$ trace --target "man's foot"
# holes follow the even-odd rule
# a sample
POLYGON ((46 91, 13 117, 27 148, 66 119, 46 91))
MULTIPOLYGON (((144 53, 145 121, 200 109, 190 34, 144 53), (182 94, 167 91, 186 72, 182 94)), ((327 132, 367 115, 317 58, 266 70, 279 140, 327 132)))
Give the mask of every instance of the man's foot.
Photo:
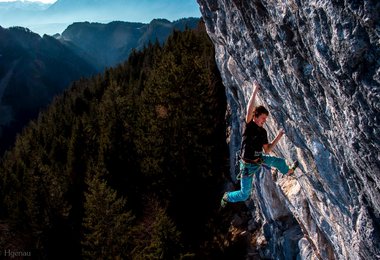
POLYGON ((296 168, 298 168, 299 164, 299 162, 298 161, 294 161, 290 168, 289 167, 289 172, 287 173, 292 174, 293 174, 296 168))
POLYGON ((221 207, 224 208, 227 204, 228 203, 227 198, 227 193, 224 193, 224 194, 221 200, 221 207))

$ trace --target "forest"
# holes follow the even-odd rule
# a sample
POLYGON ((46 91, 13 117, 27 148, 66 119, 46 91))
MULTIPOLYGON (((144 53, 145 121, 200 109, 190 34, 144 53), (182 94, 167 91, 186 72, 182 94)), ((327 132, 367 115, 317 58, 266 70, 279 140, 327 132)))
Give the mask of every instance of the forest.
POLYGON ((226 142, 226 100, 224 87, 214 57, 214 48, 201 23, 198 28, 182 32, 174 31, 165 44, 151 43, 140 51, 133 51, 127 61, 96 76, 76 81, 46 109, 19 134, 13 147, 5 153, 0 162, 0 208, 1 226, 6 225, 12 234, 1 234, 0 247, 28 251, 37 259, 129 259, 217 259, 226 254, 223 236, 227 231, 228 227, 219 211, 219 202, 228 170, 228 150, 226 142))

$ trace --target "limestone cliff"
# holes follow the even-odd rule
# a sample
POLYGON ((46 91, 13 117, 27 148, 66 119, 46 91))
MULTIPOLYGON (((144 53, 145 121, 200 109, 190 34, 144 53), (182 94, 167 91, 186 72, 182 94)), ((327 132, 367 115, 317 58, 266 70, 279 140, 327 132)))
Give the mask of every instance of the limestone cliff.
POLYGON ((258 252, 260 258, 284 259, 380 259, 380 134, 379 124, 380 60, 380 2, 376 0, 357 1, 353 0, 338 1, 316 0, 286 0, 280 1, 266 0, 198 0, 208 33, 215 45, 217 62, 225 84, 231 113, 231 128, 230 147, 232 156, 240 147, 240 126, 244 116, 247 102, 252 90, 251 84, 256 78, 262 86, 258 101, 269 108, 272 116, 266 127, 272 139, 280 128, 286 129, 286 137, 277 145, 276 154, 291 161, 297 159, 302 163, 294 178, 276 173, 262 173, 256 180, 251 200, 247 202, 253 216, 248 227, 253 255, 258 252))

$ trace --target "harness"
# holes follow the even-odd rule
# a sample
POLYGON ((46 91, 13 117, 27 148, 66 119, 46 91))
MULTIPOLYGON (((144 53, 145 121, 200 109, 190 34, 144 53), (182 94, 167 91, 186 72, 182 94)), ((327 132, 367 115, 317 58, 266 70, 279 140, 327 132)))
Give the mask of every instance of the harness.
POLYGON ((242 158, 239 160, 239 164, 240 163, 252 165, 251 167, 257 167, 255 170, 250 173, 250 172, 248 168, 249 166, 244 168, 244 173, 241 172, 243 171, 240 171, 236 178, 239 180, 244 177, 249 177, 253 175, 258 173, 262 168, 263 167, 268 167, 268 166, 264 164, 264 159, 263 161, 262 157, 258 157, 257 159, 253 160, 249 160, 242 158))

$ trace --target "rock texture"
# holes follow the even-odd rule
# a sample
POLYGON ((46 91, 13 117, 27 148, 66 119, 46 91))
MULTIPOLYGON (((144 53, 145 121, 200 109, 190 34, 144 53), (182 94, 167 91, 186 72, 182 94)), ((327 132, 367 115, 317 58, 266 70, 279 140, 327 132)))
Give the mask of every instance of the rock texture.
POLYGON ((256 250, 261 258, 286 259, 380 259, 380 132, 379 128, 380 90, 380 2, 376 0, 357 1, 353 0, 338 1, 312 0, 261 1, 225 0, 198 0, 208 33, 215 45, 217 62, 225 84, 231 113, 231 126, 230 147, 232 156, 240 147, 240 125, 243 119, 247 102, 252 90, 251 85, 256 78, 263 86, 258 101, 268 107, 271 113, 271 120, 266 124, 271 139, 281 127, 286 130, 287 135, 277 146, 276 154, 291 161, 297 159, 301 164, 294 177, 280 176, 276 173, 265 172, 257 176, 251 200, 247 202, 253 216, 247 229, 251 234, 251 251, 256 250))

